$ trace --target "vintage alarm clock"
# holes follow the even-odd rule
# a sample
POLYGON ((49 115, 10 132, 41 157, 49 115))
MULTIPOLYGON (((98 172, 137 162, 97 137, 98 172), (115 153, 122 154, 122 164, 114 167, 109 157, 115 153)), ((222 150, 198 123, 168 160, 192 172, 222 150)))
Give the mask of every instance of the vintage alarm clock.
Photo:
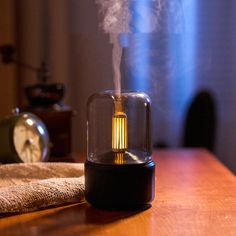
POLYGON ((19 109, 15 109, 14 113, 10 116, 0 121, 0 162, 4 163, 23 162, 36 162, 47 161, 49 154, 49 136, 46 127, 42 121, 35 115, 27 112, 19 113, 19 109))

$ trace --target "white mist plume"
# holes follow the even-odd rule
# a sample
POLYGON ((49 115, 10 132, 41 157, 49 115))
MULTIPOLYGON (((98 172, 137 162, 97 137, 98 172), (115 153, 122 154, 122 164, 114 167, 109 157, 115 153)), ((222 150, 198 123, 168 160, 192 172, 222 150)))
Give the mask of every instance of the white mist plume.
POLYGON ((101 24, 100 25, 104 32, 110 35, 110 41, 113 45, 112 58, 113 61, 114 81, 115 90, 119 95, 121 91, 121 75, 120 68, 122 53, 122 49, 119 42, 119 35, 122 33, 132 33, 136 32, 141 33, 149 33, 154 32, 159 30, 160 26, 160 18, 161 12, 166 6, 166 0, 95 0, 99 8, 99 13, 102 18, 101 24), (134 14, 138 15, 139 19, 134 26, 131 21, 134 14))
POLYGON ((122 49, 119 43, 119 34, 122 32, 128 32, 129 30, 130 13, 129 8, 129 0, 95 0, 99 7, 99 12, 103 18, 100 25, 104 32, 110 34, 110 41, 113 45, 112 55, 113 73, 114 73, 113 78, 115 90, 117 94, 121 94, 121 75, 120 68, 122 53, 122 49))
MULTIPOLYGON (((133 12, 132 7, 136 4, 136 10, 138 10, 140 16, 145 23, 145 27, 140 27, 140 33, 155 32, 158 28, 161 10, 166 7, 166 0, 95 0, 99 7, 99 12, 103 19, 100 25, 106 33, 113 34, 118 34, 133 31, 130 28, 130 21, 132 17, 133 12)), ((174 0, 168 0, 171 2, 174 0)))
POLYGON ((101 21, 101 26, 106 33, 113 34, 118 34, 122 32, 126 32, 129 31, 130 10, 129 9, 129 0, 96 0, 96 2, 99 6, 99 12, 103 18, 102 23, 101 21))

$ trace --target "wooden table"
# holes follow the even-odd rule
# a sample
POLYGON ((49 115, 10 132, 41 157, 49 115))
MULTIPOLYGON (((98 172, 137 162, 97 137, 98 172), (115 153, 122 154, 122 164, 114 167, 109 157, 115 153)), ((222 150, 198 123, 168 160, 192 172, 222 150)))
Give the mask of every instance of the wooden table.
POLYGON ((156 197, 152 204, 152 208, 142 212, 106 211, 93 208, 88 203, 77 204, 45 210, 37 212, 19 215, 1 217, 0 222, 0 236, 29 235, 39 236, 44 235, 54 235, 58 236, 63 235, 125 235, 129 236, 144 235, 153 235, 157 236, 164 235, 208 235, 221 236, 236 235, 236 177, 227 169, 210 153, 202 149, 195 150, 170 150, 154 151, 153 157, 157 164, 156 171, 156 197))

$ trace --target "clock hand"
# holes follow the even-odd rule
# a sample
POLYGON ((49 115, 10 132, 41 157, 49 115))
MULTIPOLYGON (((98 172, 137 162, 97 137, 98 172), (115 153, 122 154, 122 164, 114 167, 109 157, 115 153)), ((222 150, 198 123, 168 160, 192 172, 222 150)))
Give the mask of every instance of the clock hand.
POLYGON ((33 149, 32 151, 32 149, 33 141, 30 137, 29 139, 26 139, 22 149, 21 152, 21 153, 25 153, 26 155, 27 160, 32 162, 33 161, 32 156, 33 149))

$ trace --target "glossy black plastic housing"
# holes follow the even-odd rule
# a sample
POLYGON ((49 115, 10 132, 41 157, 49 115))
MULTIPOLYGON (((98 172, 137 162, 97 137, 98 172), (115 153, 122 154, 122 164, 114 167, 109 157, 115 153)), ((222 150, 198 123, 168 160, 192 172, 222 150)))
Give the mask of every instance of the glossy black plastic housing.
POLYGON ((85 164, 85 184, 86 188, 85 192, 86 200, 94 206, 100 208, 129 210, 130 209, 144 209, 151 206, 150 203, 154 198, 155 186, 155 163, 152 161, 142 164, 120 165, 103 165, 94 163, 87 161, 85 164))

